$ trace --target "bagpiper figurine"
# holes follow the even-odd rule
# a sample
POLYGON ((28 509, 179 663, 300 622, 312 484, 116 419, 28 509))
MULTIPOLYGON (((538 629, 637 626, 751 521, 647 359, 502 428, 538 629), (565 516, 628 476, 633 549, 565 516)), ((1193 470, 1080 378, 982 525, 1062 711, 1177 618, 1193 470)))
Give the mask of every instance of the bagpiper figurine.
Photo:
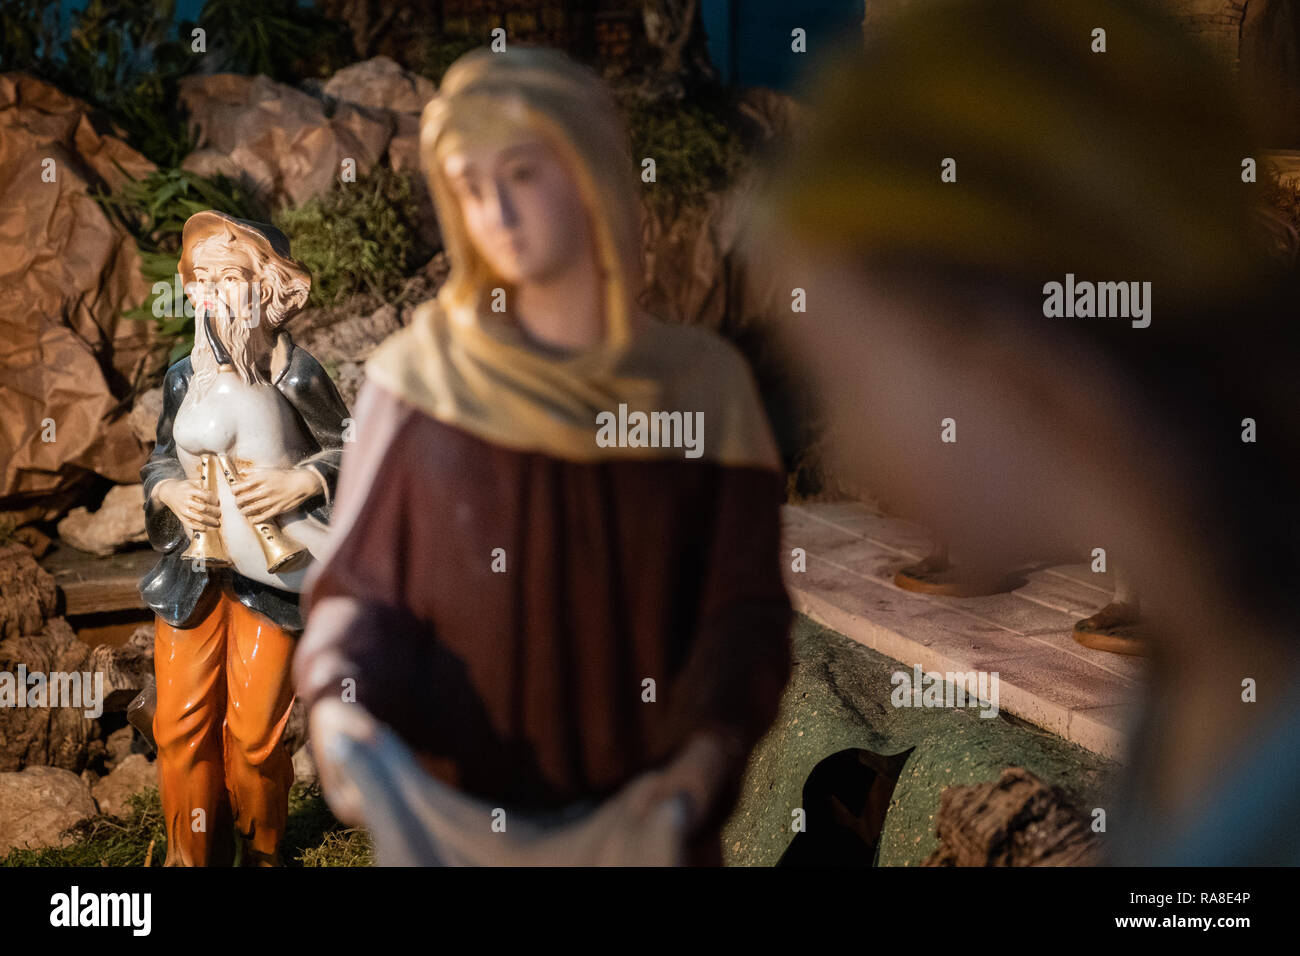
POLYGON ((291 255, 287 238, 274 227, 206 210, 190 217, 183 230, 180 274, 195 311, 195 345, 190 355, 167 369, 155 449, 142 470, 148 538, 163 557, 141 582, 141 594, 157 615, 155 637, 156 710, 153 719, 169 865, 277 865, 294 771, 281 740, 294 702, 289 665, 303 624, 298 599, 304 575, 323 551, 349 411, 331 380, 311 354, 295 346, 283 325, 306 301, 312 277, 291 255))

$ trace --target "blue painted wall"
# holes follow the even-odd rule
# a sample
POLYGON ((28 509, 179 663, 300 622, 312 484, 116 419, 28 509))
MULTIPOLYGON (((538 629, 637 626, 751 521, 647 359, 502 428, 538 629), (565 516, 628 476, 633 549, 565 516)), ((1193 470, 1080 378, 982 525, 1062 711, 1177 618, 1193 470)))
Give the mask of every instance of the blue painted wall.
POLYGON ((865 0, 703 0, 701 11, 711 59, 725 82, 746 86, 762 86, 789 91, 796 86, 804 68, 832 48, 861 36, 861 26, 865 13, 865 0), (791 52, 791 31, 797 27, 806 30, 808 52, 802 55, 791 52))

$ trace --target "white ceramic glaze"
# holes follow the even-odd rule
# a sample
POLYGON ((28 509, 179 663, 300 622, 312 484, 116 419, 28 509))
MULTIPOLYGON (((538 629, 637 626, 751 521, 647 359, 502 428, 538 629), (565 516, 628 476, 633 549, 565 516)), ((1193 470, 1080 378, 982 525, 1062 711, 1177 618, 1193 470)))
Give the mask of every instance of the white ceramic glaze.
MULTIPOLYGON (((194 391, 187 392, 172 427, 178 458, 188 477, 198 478, 202 453, 227 454, 243 477, 255 468, 291 468, 314 450, 293 407, 274 385, 244 383, 232 369, 222 369, 202 401, 194 400, 194 391)), ((286 535, 309 550, 311 560, 301 562, 291 571, 273 574, 266 570, 266 560, 255 530, 239 510, 231 489, 218 467, 218 496, 221 512, 221 533, 236 570, 247 578, 298 593, 309 567, 323 555, 328 528, 298 508, 279 516, 277 522, 286 535)))

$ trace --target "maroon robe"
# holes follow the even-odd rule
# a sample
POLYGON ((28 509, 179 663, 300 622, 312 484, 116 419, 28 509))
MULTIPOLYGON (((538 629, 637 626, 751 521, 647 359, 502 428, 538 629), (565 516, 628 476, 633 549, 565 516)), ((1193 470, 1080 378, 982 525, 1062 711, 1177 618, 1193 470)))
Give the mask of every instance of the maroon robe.
POLYGON ((734 803, 746 755, 774 718, 790 666, 790 604, 782 582, 779 549, 780 474, 767 468, 726 466, 703 459, 613 460, 587 464, 501 447, 437 420, 371 381, 357 403, 356 446, 345 452, 333 518, 336 550, 318 566, 302 597, 309 620, 294 664, 297 692, 309 706, 354 679, 357 702, 396 730, 439 778, 471 795, 511 808, 543 810, 610 795, 633 777, 670 757, 693 731, 709 727, 737 740, 741 754, 727 769, 727 787, 693 844, 693 859, 718 861, 717 832, 734 803), (504 549, 505 571, 493 571, 494 549, 504 549), (647 677, 655 682, 655 702, 645 701, 647 677))

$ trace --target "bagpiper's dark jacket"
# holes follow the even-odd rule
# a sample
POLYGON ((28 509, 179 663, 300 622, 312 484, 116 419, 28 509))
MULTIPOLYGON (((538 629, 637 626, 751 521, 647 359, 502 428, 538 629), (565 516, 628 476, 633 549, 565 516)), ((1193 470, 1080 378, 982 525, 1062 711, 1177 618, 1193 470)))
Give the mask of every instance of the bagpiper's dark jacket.
MULTIPOLYGON (((225 577, 239 601, 291 633, 300 634, 304 627, 297 594, 244 577, 233 569, 196 570, 193 563, 181 557, 190 542, 178 517, 167 506, 152 501, 152 489, 163 479, 186 477, 178 457, 172 433, 174 421, 193 375, 189 356, 169 368, 163 382, 164 403, 158 424, 155 449, 141 471, 145 501, 146 523, 150 544, 164 556, 142 580, 139 589, 146 603, 173 627, 194 627, 210 610, 220 591, 220 582, 225 577)), ((304 504, 309 514, 322 522, 329 523, 343 447, 343 430, 350 413, 330 378, 309 352, 295 346, 286 331, 280 331, 272 364, 273 382, 298 413, 317 450, 298 464, 314 469, 323 478, 329 494, 315 496, 304 504)))

